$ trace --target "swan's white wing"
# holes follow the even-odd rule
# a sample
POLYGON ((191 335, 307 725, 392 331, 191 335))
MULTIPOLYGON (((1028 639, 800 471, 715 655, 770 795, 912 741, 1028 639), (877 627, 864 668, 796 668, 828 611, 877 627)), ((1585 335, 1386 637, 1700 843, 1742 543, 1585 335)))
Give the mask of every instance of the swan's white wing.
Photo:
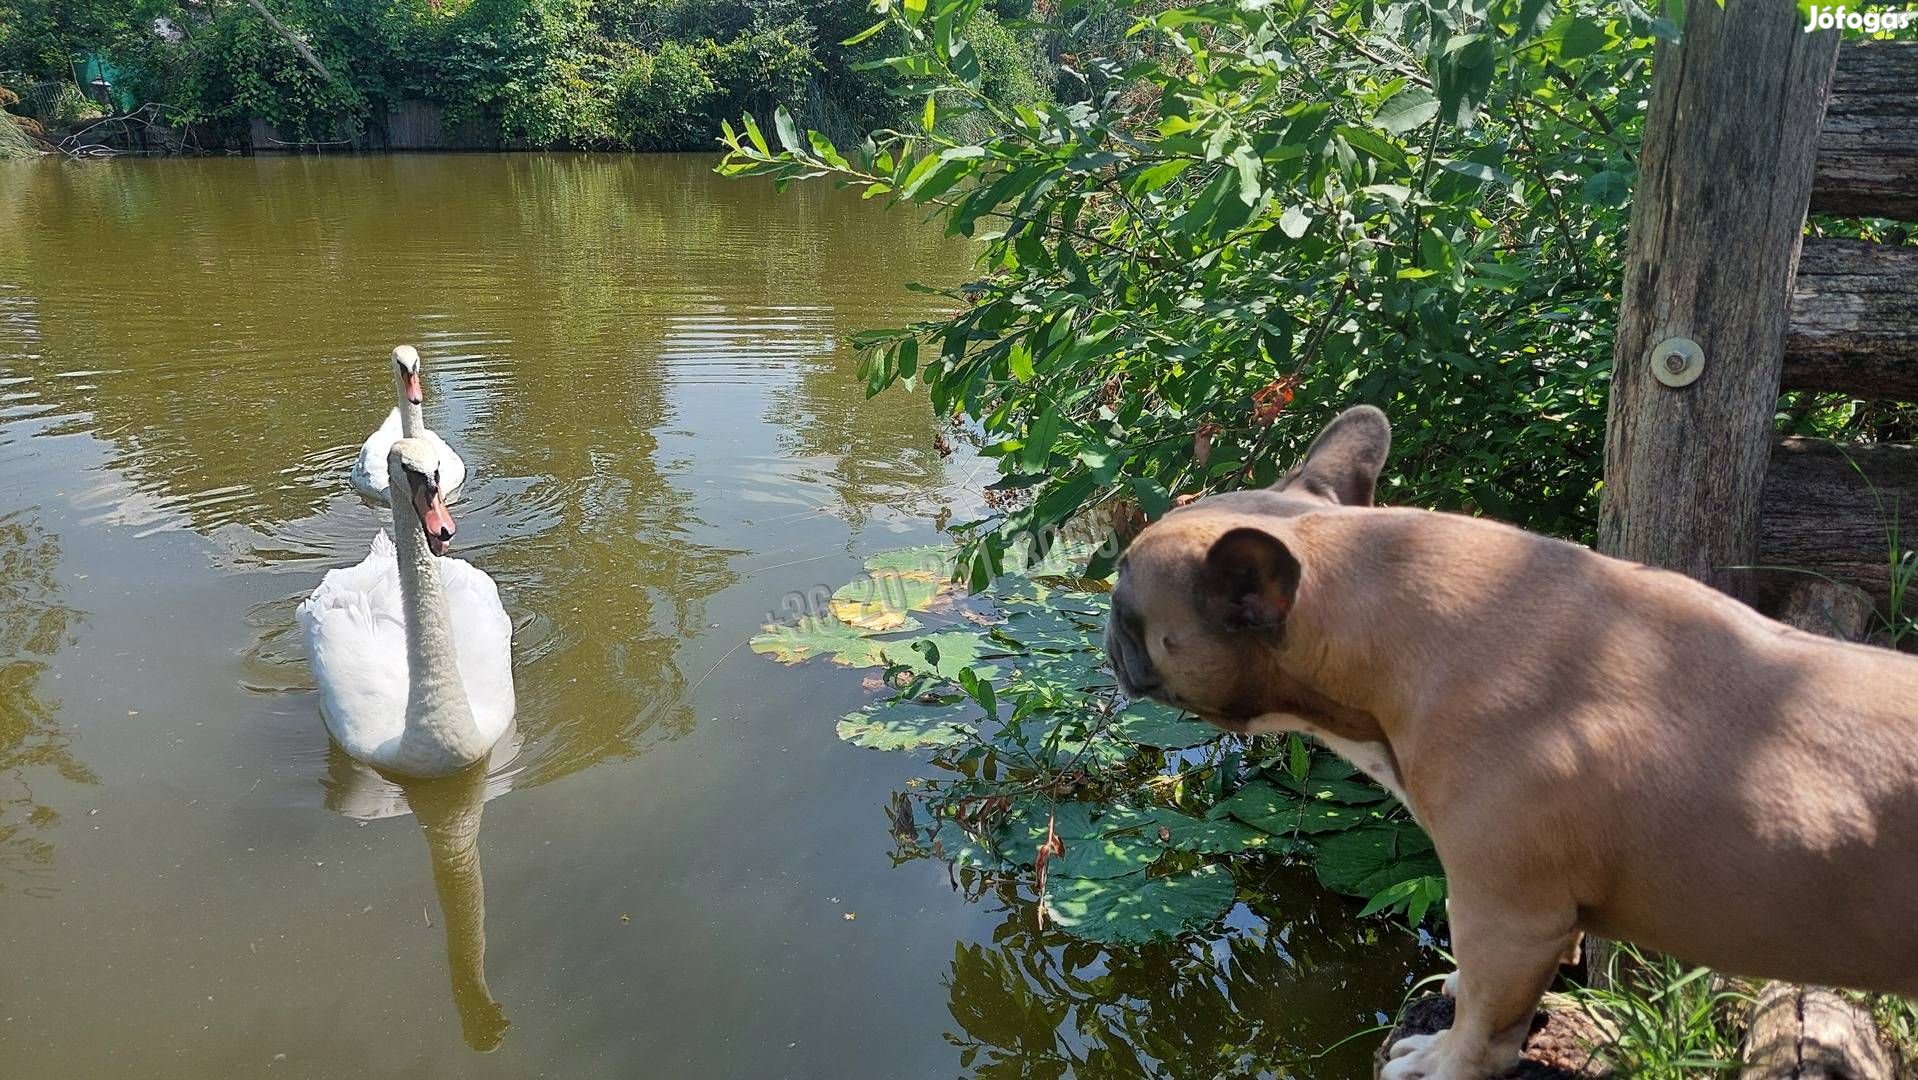
POLYGON ((379 760, 380 747, 403 732, 408 691, 408 664, 395 548, 383 531, 374 538, 368 557, 357 565, 329 571, 312 594, 299 607, 295 616, 304 631, 311 666, 321 694, 324 719, 335 740, 350 754, 366 760, 379 760))
POLYGON ((466 476, 466 468, 460 456, 435 432, 429 429, 421 436, 432 447, 440 466, 440 483, 443 496, 450 499, 463 483, 466 476))
POLYGON ((497 739, 510 724, 516 707, 512 670, 511 640, 512 623, 500 600, 497 587, 489 575, 463 560, 441 557, 436 561, 447 598, 460 671, 477 728, 489 740, 497 739))
POLYGON ((363 443, 351 476, 352 487, 367 497, 381 504, 387 504, 389 480, 387 459, 393 443, 401 437, 401 423, 399 410, 396 406, 390 410, 385 421, 363 443))

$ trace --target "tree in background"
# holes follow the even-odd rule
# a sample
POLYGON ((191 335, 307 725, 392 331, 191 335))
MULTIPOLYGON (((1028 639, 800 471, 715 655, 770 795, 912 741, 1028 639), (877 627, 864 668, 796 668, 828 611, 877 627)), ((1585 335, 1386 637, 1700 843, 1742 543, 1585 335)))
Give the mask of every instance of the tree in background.
MULTIPOLYGON (((400 100, 423 99, 440 103, 455 123, 470 121, 512 143, 536 147, 688 149, 713 147, 722 117, 750 113, 767 119, 781 105, 811 126, 845 137, 901 121, 905 103, 895 71, 862 63, 896 42, 884 36, 855 47, 842 44, 872 19, 863 0, 260 0, 0 0, 0 70, 20 70, 36 78, 65 78, 71 54, 100 51, 131 73, 137 97, 175 105, 189 118, 236 133, 256 116, 303 140, 345 139, 400 100), (156 17, 180 29, 177 41, 153 31, 156 17)), ((993 86, 1010 104, 1043 98, 1052 76, 1045 58, 999 27, 993 86)))
MULTIPOLYGON (((780 116, 773 147, 750 118, 729 134, 724 172, 788 180, 819 175, 940 212, 950 233, 983 240, 981 278, 951 292, 953 316, 862 336, 868 391, 924 386, 941 414, 962 416, 1001 472, 991 493, 1003 512, 970 526, 968 576, 978 586, 1000 572, 1010 548, 1030 538, 1043 549, 1067 523, 1110 523, 1122 539, 1184 498, 1271 482, 1332 413, 1357 401, 1384 406, 1398 429, 1389 500, 1488 514, 1565 536, 1589 536, 1595 517, 1616 295, 1652 38, 1678 28, 1635 4, 1601 5, 1590 0, 1305 0, 1144 5, 1116 37, 1113 4, 1068 2, 1035 12, 1062 59, 1060 100, 1007 104, 988 92, 997 13, 980 0, 889 0, 873 33, 904 42, 886 62, 923 105, 911 129, 837 141, 780 116)), ((1109 546, 1091 569, 1104 574, 1114 553, 1109 546)))

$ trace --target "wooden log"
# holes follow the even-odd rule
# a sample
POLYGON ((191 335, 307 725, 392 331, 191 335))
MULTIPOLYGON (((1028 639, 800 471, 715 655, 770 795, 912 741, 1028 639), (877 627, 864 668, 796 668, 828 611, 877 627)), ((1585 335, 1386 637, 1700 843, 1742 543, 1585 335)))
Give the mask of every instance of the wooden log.
MULTIPOLYGON (((1549 994, 1535 1017, 1519 1063, 1496 1080, 1597 1080, 1614 1076, 1616 1072, 1600 1053, 1611 1042, 1603 1028, 1571 1002, 1549 994)), ((1431 1034, 1450 1028, 1454 1017, 1454 1002, 1449 998, 1434 993, 1408 1003, 1396 1024, 1374 1055, 1374 1080, 1380 1076, 1393 1046, 1408 1036, 1431 1034)))
POLYGON ((1775 617, 1796 629, 1848 641, 1865 641, 1875 626, 1876 605, 1869 594, 1855 586, 1802 575, 1794 575, 1775 617))
POLYGON ((1918 401, 1918 247, 1884 245, 1841 238, 1815 238, 1804 241, 1794 288, 1782 377, 1782 389, 1838 392, 1862 398, 1918 401))
POLYGON ((1820 137, 1811 206, 1813 212, 1918 220, 1918 93, 1918 39, 1851 42, 1841 48, 1826 120, 1820 137))
POLYGON ((1772 982, 1761 990, 1752 1008, 1741 1057, 1745 1063, 1740 1080, 1892 1080, 1894 1072, 1890 1055, 1879 1038, 1871 1012, 1830 990, 1772 982))
POLYGON ((1606 553, 1682 571, 1749 600, 1749 579, 1726 569, 1752 563, 1758 555, 1759 513, 1799 244, 1836 48, 1835 33, 1803 33, 1792 4, 1689 5, 1682 43, 1659 42, 1632 220, 1616 346, 1597 546, 1606 553), (1703 346, 1703 372, 1685 387, 1668 386, 1654 376, 1654 345, 1681 336, 1703 346))
POLYGON ((1791 572, 1764 572, 1764 609, 1778 611, 1785 594, 1808 578, 1807 571, 1864 589, 1880 607, 1887 603, 1891 581, 1890 536, 1894 527, 1904 550, 1918 549, 1918 448, 1900 444, 1843 446, 1816 439, 1793 438, 1780 441, 1773 450, 1764 487, 1759 566, 1788 568, 1791 572))

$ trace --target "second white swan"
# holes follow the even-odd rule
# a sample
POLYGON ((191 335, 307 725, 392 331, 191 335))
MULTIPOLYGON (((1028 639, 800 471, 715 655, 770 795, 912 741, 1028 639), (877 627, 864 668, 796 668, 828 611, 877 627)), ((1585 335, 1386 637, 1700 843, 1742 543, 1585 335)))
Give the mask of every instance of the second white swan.
POLYGON ((432 447, 424 440, 402 439, 392 444, 387 460, 395 537, 376 534, 368 557, 356 566, 331 570, 298 610, 328 732, 348 755, 406 777, 449 775, 485 758, 511 722, 516 707, 511 668, 511 624, 491 577, 464 561, 444 557, 455 527, 444 505, 439 463, 432 447))
POLYGON ((425 427, 422 410, 423 392, 420 376, 420 357, 413 347, 401 344, 392 351, 396 404, 382 424, 364 442, 351 475, 352 486, 370 500, 384 505, 388 500, 387 454, 399 438, 422 439, 430 445, 439 464, 444 498, 452 498, 464 482, 466 470, 463 460, 437 433, 425 427))

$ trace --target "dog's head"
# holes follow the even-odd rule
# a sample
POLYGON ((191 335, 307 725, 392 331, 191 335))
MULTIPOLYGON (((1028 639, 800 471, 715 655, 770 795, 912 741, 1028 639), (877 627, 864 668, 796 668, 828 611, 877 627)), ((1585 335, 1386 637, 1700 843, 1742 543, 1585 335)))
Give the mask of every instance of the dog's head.
POLYGON ((1311 573, 1287 542, 1288 519, 1327 507, 1370 507, 1391 441, 1385 414, 1367 405, 1345 411, 1323 430, 1300 463, 1270 489, 1213 496, 1174 511, 1142 532, 1121 560, 1105 639, 1109 657, 1122 689, 1132 698, 1149 697, 1229 727, 1291 706, 1289 687, 1275 660, 1304 577, 1311 573))

